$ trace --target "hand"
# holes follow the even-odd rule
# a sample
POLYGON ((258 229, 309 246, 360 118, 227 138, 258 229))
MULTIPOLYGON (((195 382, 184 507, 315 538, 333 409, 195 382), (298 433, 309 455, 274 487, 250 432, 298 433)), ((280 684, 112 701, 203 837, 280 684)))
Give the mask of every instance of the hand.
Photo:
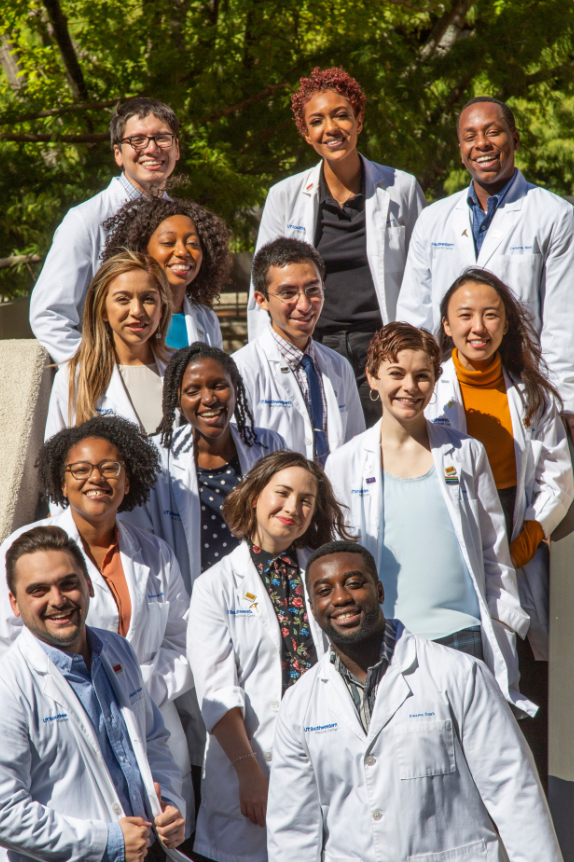
POLYGON ((254 757, 250 759, 238 762, 235 766, 239 781, 239 792, 241 813, 255 825, 265 827, 268 790, 268 781, 254 757))
POLYGON ((122 830, 124 841, 124 852, 125 862, 141 862, 147 855, 147 849, 149 845, 149 837, 152 824, 140 817, 125 817, 119 820, 119 824, 122 830))
POLYGON ((167 849, 174 849, 185 840, 185 820, 178 809, 162 800, 160 787, 158 783, 154 783, 154 787, 161 807, 162 813, 156 817, 154 822, 158 836, 167 849))

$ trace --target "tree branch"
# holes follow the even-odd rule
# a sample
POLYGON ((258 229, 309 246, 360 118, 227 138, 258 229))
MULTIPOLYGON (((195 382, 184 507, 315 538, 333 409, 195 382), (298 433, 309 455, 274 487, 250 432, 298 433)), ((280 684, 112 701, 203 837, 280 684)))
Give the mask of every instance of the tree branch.
POLYGON ((269 86, 259 93, 231 106, 225 108, 211 115, 207 118, 207 122, 214 122, 224 116, 226 116, 258 102, 266 98, 274 93, 278 89, 284 88, 291 89, 290 85, 285 83, 277 83, 269 86))
POLYGON ((98 143, 109 140, 109 133, 88 133, 75 135, 59 134, 56 132, 52 134, 6 133, 0 133, 0 140, 16 142, 41 143, 70 143, 74 144, 87 143, 98 143))
POLYGON ((98 110, 113 106, 134 96, 122 96, 112 100, 74 105, 69 105, 56 108, 48 109, 24 115, 16 115, 7 113, 0 116, 0 125, 12 123, 17 124, 47 117, 56 116, 63 113, 92 110, 98 110))
POLYGON ((87 101, 89 97, 82 70, 80 65, 69 33, 67 20, 60 5, 59 0, 42 0, 48 14, 54 30, 54 36, 58 44, 74 98, 79 101, 87 101))
POLYGON ((436 23, 427 41, 419 53, 419 60, 423 61, 428 60, 434 53, 443 56, 448 53, 456 41, 466 21, 466 17, 475 0, 456 0, 450 8, 436 23))
POLYGON ((4 258, 0 258, 0 269, 4 269, 10 267, 20 264, 26 264, 42 262, 43 258, 37 254, 29 254, 25 255, 14 255, 4 258))

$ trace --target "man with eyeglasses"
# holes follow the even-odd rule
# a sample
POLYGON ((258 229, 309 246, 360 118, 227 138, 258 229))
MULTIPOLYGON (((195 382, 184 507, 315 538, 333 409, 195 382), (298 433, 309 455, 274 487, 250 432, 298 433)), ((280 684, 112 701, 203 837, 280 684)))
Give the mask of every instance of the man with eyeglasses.
POLYGON ((242 376, 256 425, 274 430, 282 435, 288 448, 299 452, 323 466, 328 454, 365 429, 365 421, 353 370, 349 362, 333 350, 314 341, 313 334, 324 303, 325 265, 318 251, 306 242, 280 237, 259 249, 254 258, 252 272, 255 302, 269 317, 269 326, 262 334, 233 355, 242 376))
POLYGON ((100 255, 107 239, 102 223, 117 212, 122 205, 141 196, 165 195, 165 187, 179 157, 178 119, 170 107, 154 99, 138 97, 117 106, 110 123, 111 145, 117 166, 123 170, 120 176, 113 178, 106 189, 68 212, 54 234, 53 243, 32 294, 30 306, 30 321, 33 332, 57 363, 62 363, 73 356, 80 344, 83 308, 87 289, 100 265, 100 255))

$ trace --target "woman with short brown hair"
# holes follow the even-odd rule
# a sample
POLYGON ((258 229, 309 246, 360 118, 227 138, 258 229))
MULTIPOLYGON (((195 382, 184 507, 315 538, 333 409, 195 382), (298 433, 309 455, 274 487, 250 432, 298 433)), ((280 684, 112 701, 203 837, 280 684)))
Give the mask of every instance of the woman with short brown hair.
POLYGON ((201 804, 196 831, 195 851, 216 862, 267 862, 265 823, 268 778, 276 716, 284 692, 325 652, 326 640, 308 611, 303 572, 309 552, 339 534, 348 537, 342 511, 321 468, 298 453, 283 450, 262 458, 227 497, 222 511, 233 533, 242 539, 241 545, 196 580, 192 596, 188 634, 188 652, 202 714, 208 731, 201 804))

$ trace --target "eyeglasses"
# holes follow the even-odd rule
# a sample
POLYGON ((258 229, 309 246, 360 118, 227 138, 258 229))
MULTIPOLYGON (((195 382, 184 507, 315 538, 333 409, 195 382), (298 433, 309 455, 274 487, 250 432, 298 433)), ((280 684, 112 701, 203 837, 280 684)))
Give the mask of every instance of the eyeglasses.
POLYGON ((166 133, 153 136, 137 135, 128 137, 121 140, 119 144, 128 143, 134 150, 139 151, 145 149, 148 145, 150 141, 154 141, 159 148, 166 149, 171 147, 175 138, 175 134, 168 134, 166 133))
POLYGON ((75 479, 80 480, 87 480, 92 476, 94 469, 98 469, 101 477, 106 479, 119 477, 121 471, 122 465, 126 466, 123 461, 105 460, 95 465, 85 461, 81 461, 66 465, 65 471, 70 472, 75 479))
POLYGON ((271 297, 275 297, 285 304, 296 304, 302 292, 310 302, 319 300, 324 296, 324 291, 322 287, 317 285, 306 287, 303 291, 286 288, 274 294, 267 294, 271 297))

